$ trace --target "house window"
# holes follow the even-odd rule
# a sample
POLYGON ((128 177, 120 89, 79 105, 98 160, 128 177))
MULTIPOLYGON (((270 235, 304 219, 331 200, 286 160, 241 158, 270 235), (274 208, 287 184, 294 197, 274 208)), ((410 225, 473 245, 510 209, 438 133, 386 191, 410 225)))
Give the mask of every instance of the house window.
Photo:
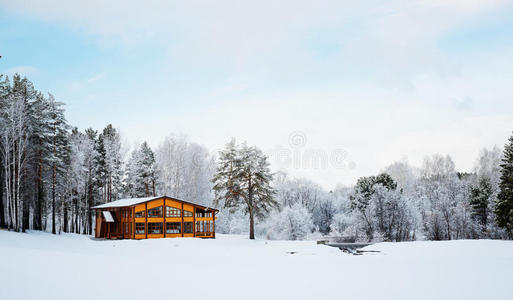
POLYGON ((148 223, 148 234, 162 234, 162 223, 148 223))
POLYGON ((181 233, 181 223, 177 222, 170 222, 166 223, 166 233, 177 234, 177 233, 181 233))
POLYGON ((184 222, 184 233, 193 233, 193 222, 184 222))
POLYGON ((196 232, 201 233, 206 233, 213 232, 213 225, 211 221, 197 221, 196 224, 196 232))
POLYGON ((138 211, 140 212, 136 212, 135 215, 136 218, 144 218, 145 216, 145 211, 138 211))
POLYGON ((179 217, 181 216, 180 212, 181 210, 177 208, 173 207, 166 206, 166 217, 179 217))
POLYGON ((162 217, 162 207, 160 206, 161 207, 156 207, 148 210, 148 218, 157 218, 162 217))
POLYGON ((193 212, 184 210, 184 217, 193 217, 193 212))
POLYGON ((136 234, 145 234, 145 223, 136 223, 136 234))

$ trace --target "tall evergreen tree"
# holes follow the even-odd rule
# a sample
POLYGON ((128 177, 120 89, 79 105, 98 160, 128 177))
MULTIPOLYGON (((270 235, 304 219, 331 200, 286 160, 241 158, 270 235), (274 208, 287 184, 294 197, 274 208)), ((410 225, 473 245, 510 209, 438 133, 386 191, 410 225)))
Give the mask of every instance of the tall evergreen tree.
POLYGON ((50 136, 52 148, 49 158, 52 171, 51 197, 52 217, 52 233, 56 235, 57 199, 58 196, 63 201, 63 195, 60 184, 62 183, 66 169, 66 164, 69 158, 69 140, 68 125, 64 115, 63 103, 55 101, 54 97, 50 93, 49 98, 49 114, 50 136))
POLYGON ((470 190, 470 202, 472 209, 472 215, 478 222, 481 227, 481 232, 486 232, 488 223, 489 205, 489 199, 492 195, 492 188, 490 180, 486 177, 482 177, 479 181, 478 186, 472 186, 470 190))
POLYGON ((397 183, 392 178, 389 174, 383 173, 376 176, 362 177, 358 179, 353 194, 350 195, 351 207, 354 211, 358 212, 358 216, 362 219, 364 229, 369 240, 373 240, 375 231, 381 233, 385 233, 385 221, 388 212, 385 210, 385 206, 390 203, 384 199, 389 200, 393 197, 387 198, 389 195, 384 196, 385 192, 395 191, 397 187, 397 183), (373 205, 371 205, 373 200, 378 200, 373 205), (379 220, 378 222, 374 222, 375 219, 379 220))
POLYGON ((275 192, 270 184, 273 176, 269 168, 269 164, 265 155, 257 147, 248 147, 245 142, 239 147, 233 138, 226 146, 225 150, 221 151, 216 172, 212 180, 214 185, 213 189, 215 193, 214 203, 217 207, 221 202, 225 208, 232 208, 243 206, 246 212, 249 216, 250 225, 249 232, 249 238, 254 240, 254 221, 255 217, 261 217, 271 209, 269 208, 278 207, 278 203, 274 199, 275 192))
POLYGON ((127 194, 133 197, 147 197, 156 195, 155 186, 156 181, 155 168, 155 158, 153 152, 146 142, 143 142, 139 148, 133 151, 127 164, 126 177, 126 186, 127 194))
POLYGON ((84 233, 89 234, 93 233, 92 232, 93 221, 92 208, 95 204, 96 187, 98 186, 96 179, 97 171, 96 163, 100 160, 100 153, 96 150, 98 150, 97 143, 97 132, 91 128, 85 129, 85 135, 87 136, 88 146, 88 152, 86 155, 87 157, 85 162, 86 174, 87 172, 86 179, 87 180, 86 187, 86 196, 85 194, 86 201, 87 223, 85 227, 84 233))
POLYGON ((512 229, 513 231, 513 136, 511 136, 504 149, 504 156, 501 164, 500 190, 496 205, 496 219, 498 226, 507 230, 509 238, 513 238, 512 229))
POLYGON ((155 157, 153 152, 147 143, 143 142, 140 149, 141 157, 141 164, 142 180, 144 184, 145 196, 156 196, 156 190, 155 185, 156 181, 155 166, 155 157))
POLYGON ((97 192, 102 204, 107 202, 107 195, 106 191, 107 179, 106 154, 103 135, 99 134, 95 141, 95 150, 97 154, 95 158, 94 165, 94 174, 93 178, 95 187, 94 192, 97 192))
POLYGON ((46 167, 51 166, 51 162, 49 160, 52 149, 52 145, 51 134, 52 130, 51 126, 50 103, 41 93, 37 93, 36 100, 30 108, 30 115, 32 126, 32 131, 30 140, 31 144, 31 165, 33 181, 35 182, 33 207, 32 211, 33 223, 33 229, 38 230, 43 230, 43 216, 45 213, 45 199, 46 195, 45 172, 46 167))
POLYGON ((121 139, 118 131, 110 124, 105 127, 99 138, 102 139, 105 154, 104 159, 105 175, 103 188, 104 190, 104 202, 110 202, 117 199, 121 196, 123 189, 123 181, 122 183, 123 175, 122 165, 121 144, 121 139))

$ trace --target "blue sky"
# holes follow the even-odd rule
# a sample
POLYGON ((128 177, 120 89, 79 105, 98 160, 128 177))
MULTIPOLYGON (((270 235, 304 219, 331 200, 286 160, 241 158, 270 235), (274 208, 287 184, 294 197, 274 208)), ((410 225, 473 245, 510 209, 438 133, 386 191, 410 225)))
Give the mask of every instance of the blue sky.
POLYGON ((351 184, 360 176, 374 174, 391 162, 405 159, 415 165, 420 165, 424 156, 435 153, 450 154, 460 170, 471 170, 480 148, 503 144, 513 129, 513 3, 509 1, 390 1, 385 4, 379 1, 261 1, 257 3, 238 1, 156 1, 136 2, 114 1, 0 1, 0 73, 9 74, 19 72, 28 76, 40 90, 51 93, 66 104, 68 120, 81 129, 91 126, 99 129, 110 123, 121 129, 129 145, 146 140, 156 147, 167 134, 183 134, 215 151, 232 137, 258 145, 274 157, 278 149, 286 149, 304 158, 309 153, 325 152, 329 156, 341 149, 346 153, 345 161, 353 167, 338 168, 331 165, 320 167, 274 163, 276 169, 282 168, 294 176, 305 176, 330 188, 340 183, 351 184), (292 148, 288 139, 298 131, 307 141, 301 149, 292 148))

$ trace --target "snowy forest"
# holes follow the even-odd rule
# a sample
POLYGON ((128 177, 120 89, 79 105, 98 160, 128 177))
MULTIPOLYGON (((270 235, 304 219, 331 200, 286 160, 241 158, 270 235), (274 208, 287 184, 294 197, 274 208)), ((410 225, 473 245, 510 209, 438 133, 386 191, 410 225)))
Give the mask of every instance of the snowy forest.
POLYGON ((379 174, 360 178, 353 186, 341 186, 329 191, 305 178, 293 178, 283 172, 270 173, 258 188, 263 205, 249 205, 249 209, 235 201, 219 201, 223 190, 233 191, 234 186, 223 186, 223 163, 232 156, 241 155, 240 160, 265 171, 269 169, 265 156, 258 148, 227 141, 227 148, 220 153, 213 153, 199 143, 191 142, 186 136, 170 134, 154 150, 145 142, 130 148, 123 139, 119 129, 109 124, 102 128, 89 128, 81 131, 66 121, 64 104, 56 100, 53 95, 40 93, 28 79, 16 75, 11 79, 0 74, 0 222, 0 226, 14 231, 41 230, 54 233, 69 232, 80 234, 92 234, 94 220, 92 206, 124 198, 166 195, 221 209, 215 226, 218 233, 248 233, 251 224, 257 237, 269 239, 307 239, 325 236, 338 237, 349 237, 359 241, 388 241, 478 239, 512 239, 513 220, 513 136, 503 148, 482 149, 471 172, 459 172, 450 156, 437 154, 427 156, 421 166, 412 166, 406 161, 399 161, 383 168, 379 174))

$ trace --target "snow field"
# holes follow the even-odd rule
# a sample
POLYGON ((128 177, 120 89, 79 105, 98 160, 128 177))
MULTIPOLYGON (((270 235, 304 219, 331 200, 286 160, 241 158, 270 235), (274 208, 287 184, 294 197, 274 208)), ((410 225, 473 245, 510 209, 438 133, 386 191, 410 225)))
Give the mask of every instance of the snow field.
POLYGON ((335 248, 317 244, 313 241, 286 241, 248 240, 246 236, 220 235, 214 240, 187 238, 144 240, 96 241, 84 236, 69 234, 57 236, 42 232, 18 233, 0 231, 0 299, 224 299, 456 299, 513 299, 513 242, 484 240, 466 241, 385 243, 368 246, 366 250, 378 250, 382 252, 356 256, 346 254, 335 248))

